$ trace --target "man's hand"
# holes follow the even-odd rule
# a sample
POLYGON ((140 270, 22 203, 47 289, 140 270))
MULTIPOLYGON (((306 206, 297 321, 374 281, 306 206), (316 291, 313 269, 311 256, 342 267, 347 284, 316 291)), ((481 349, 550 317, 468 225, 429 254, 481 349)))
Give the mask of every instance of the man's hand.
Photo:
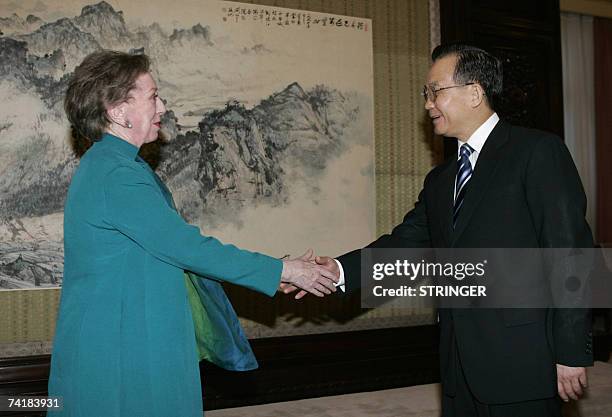
POLYGON ((340 275, 340 270, 336 261, 332 258, 325 256, 316 256, 315 260, 317 264, 321 265, 327 269, 331 272, 339 279, 340 275))
MULTIPOLYGON (((336 283, 340 276, 340 271, 336 261, 332 258, 325 256, 316 256, 315 259, 316 263, 329 270, 336 278, 336 283)), ((286 294, 292 293, 299 288, 289 284, 281 283, 279 289, 281 291, 286 294)), ((309 293, 301 289, 295 296, 294 299, 300 299, 309 293)))
POLYGON ((557 371, 557 379, 558 393, 563 401, 567 402, 571 399, 578 400, 583 393, 583 388, 587 388, 587 375, 585 367, 571 367, 559 364, 556 365, 557 371))
POLYGON ((338 276, 334 274, 324 267, 313 262, 313 253, 310 248, 305 254, 298 258, 290 260, 283 261, 283 269, 279 289, 286 293, 290 292, 298 288, 302 289, 295 298, 301 298, 308 292, 320 297, 336 291, 335 283, 337 282, 338 276))

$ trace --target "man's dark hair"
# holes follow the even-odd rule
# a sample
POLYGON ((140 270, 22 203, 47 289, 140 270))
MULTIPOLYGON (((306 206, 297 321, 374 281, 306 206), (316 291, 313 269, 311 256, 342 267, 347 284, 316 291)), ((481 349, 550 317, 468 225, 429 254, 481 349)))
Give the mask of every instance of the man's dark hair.
POLYGON ((452 43, 438 46, 432 51, 432 60, 434 61, 450 55, 455 55, 457 60, 453 77, 454 81, 458 84, 462 84, 472 82, 478 83, 484 90, 489 106, 494 110, 501 95, 503 86, 503 73, 501 61, 484 50, 471 45, 460 43, 452 43))
POLYGON ((146 55, 134 55, 117 51, 101 50, 92 53, 86 57, 80 65, 76 67, 68 87, 64 101, 64 108, 73 129, 73 135, 77 134, 93 141, 99 141, 110 122, 107 115, 107 108, 128 99, 128 94, 135 86, 135 81, 140 75, 149 71, 150 61, 146 55))

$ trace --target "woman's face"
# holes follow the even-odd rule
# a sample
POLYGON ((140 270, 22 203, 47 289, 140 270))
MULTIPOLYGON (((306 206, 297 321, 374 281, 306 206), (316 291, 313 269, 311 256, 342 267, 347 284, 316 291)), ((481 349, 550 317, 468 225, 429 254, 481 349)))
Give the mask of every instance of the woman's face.
POLYGON ((125 121, 131 123, 132 127, 128 130, 131 137, 135 142, 142 144, 152 142, 156 140, 161 126, 160 120, 162 115, 166 110, 164 105, 158 95, 157 85, 149 73, 143 73, 135 80, 135 88, 130 91, 125 110, 125 121))

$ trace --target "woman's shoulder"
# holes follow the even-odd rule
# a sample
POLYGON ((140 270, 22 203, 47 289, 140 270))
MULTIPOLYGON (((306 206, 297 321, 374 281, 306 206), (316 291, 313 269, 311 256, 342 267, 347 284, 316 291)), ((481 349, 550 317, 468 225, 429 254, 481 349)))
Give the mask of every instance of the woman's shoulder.
POLYGON ((73 177, 72 183, 80 183, 97 184, 105 189, 107 184, 119 181, 123 182, 136 180, 141 181, 146 178, 138 162, 125 157, 119 154, 93 146, 93 147, 86 152, 81 159, 73 177))
POLYGON ((138 162, 108 148, 94 145, 87 151, 81 159, 81 165, 85 164, 94 166, 99 169, 105 171, 110 171, 120 166, 131 167, 138 167, 138 162))

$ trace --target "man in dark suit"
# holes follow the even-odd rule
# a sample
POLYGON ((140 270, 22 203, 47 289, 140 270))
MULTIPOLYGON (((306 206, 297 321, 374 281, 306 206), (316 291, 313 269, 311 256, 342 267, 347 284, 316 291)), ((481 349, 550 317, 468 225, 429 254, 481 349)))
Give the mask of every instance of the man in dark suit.
MULTIPOLYGON (((367 247, 388 248, 432 247, 437 248, 593 248, 591 232, 584 218, 586 201, 579 177, 570 155, 560 138, 548 133, 514 126, 500 119, 493 108, 502 90, 502 70, 500 61, 483 50, 467 45, 439 45, 432 53, 433 63, 424 89, 425 105, 437 135, 456 138, 459 146, 458 155, 429 172, 415 206, 394 229, 391 234, 382 236, 367 247)), ((536 417, 561 415, 559 397, 565 401, 578 398, 586 384, 586 366, 592 365, 590 315, 587 309, 447 309, 439 311, 441 376, 443 388, 443 416, 489 416, 536 417)), ((360 287, 360 249, 334 259, 318 256, 317 261, 344 277, 347 291, 360 287)))

